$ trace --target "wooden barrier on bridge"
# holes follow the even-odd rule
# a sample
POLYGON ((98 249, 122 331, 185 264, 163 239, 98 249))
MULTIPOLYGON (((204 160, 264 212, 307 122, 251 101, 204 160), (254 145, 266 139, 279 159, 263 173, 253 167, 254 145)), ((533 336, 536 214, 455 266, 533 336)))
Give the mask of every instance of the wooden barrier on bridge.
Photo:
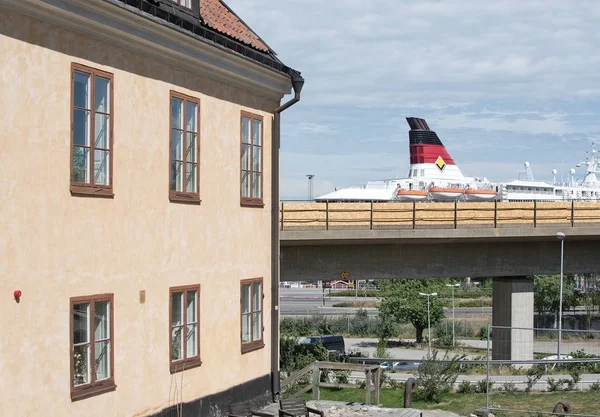
POLYGON ((525 226, 536 227, 559 224, 573 226, 588 223, 600 223, 600 202, 588 202, 563 201, 559 202, 429 202, 343 203, 315 202, 280 202, 280 230, 303 229, 380 229, 415 228, 513 227, 525 226))

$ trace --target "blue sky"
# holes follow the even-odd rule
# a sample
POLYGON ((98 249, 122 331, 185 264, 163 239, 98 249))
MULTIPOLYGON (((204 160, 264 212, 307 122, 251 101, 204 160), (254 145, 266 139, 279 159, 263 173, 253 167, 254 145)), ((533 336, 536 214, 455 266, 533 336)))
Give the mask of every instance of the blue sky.
MULTIPOLYGON (((600 31, 596 28, 600 18, 600 1, 514 0, 499 1, 463 0, 410 1, 398 0, 225 0, 276 52, 284 63, 301 71, 306 80, 301 102, 282 114, 281 199, 307 199, 307 174, 314 174, 314 196, 320 195, 338 188, 373 180, 407 175, 409 161, 407 116, 422 117, 439 136, 465 175, 484 176, 492 180, 513 180, 525 161, 529 161, 536 179, 550 180, 552 168, 567 171, 584 159, 591 142, 600 140, 600 31)), ((582 178, 584 173, 580 168, 575 176, 582 178)))

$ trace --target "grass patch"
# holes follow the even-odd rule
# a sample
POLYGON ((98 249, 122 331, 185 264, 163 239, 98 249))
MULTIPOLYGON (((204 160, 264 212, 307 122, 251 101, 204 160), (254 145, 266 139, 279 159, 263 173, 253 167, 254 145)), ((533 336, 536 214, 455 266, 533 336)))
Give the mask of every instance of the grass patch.
MULTIPOLYGON (((550 412, 555 404, 562 400, 567 400, 573 407, 573 413, 584 414, 600 414, 600 392, 586 391, 587 392, 572 391, 568 392, 555 392, 527 393, 521 392, 508 394, 504 393, 490 393, 490 406, 494 408, 508 408, 526 410, 550 412)), ((453 412, 462 415, 469 415, 479 408, 485 405, 485 394, 478 394, 472 393, 466 394, 450 393, 443 396, 441 402, 437 404, 417 400, 413 401, 413 407, 424 410, 431 410, 436 409, 453 412)), ((365 403, 365 391, 360 389, 344 389, 322 388, 319 393, 322 400, 327 400, 365 403)), ((403 390, 382 389, 380 395, 382 406, 390 408, 403 408, 403 390)), ((515 413, 511 413, 505 417, 520 417, 515 413)), ((313 394, 307 393, 305 399, 310 400, 313 394)), ((506 415, 499 412, 494 416, 503 417, 506 415)), ((531 417, 531 413, 526 416, 531 417)))
POLYGON ((380 303, 376 301, 362 301, 358 302, 344 302, 336 303, 331 306, 335 307, 342 307, 363 308, 378 308, 380 303))
POLYGON ((350 289, 348 290, 335 290, 330 293, 329 296, 336 297, 380 297, 383 295, 379 290, 360 290, 356 291, 355 289, 350 289))

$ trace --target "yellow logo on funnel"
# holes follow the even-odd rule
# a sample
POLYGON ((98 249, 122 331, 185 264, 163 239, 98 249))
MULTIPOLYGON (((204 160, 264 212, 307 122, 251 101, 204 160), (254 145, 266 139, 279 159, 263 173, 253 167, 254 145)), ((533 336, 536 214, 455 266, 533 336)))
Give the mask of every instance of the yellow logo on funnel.
POLYGON ((442 157, 440 156, 439 155, 435 163, 435 164, 441 172, 442 171, 443 171, 446 166, 446 164, 442 157))

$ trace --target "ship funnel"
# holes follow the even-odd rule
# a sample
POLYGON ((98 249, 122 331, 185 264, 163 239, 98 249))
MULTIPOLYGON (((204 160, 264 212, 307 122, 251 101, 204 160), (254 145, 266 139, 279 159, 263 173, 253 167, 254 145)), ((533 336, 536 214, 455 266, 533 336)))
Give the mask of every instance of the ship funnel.
POLYGON ((413 117, 406 117, 407 122, 410 127, 409 136, 410 162, 411 166, 410 177, 425 177, 432 179, 463 180, 464 177, 434 130, 432 130, 424 119, 413 117))

